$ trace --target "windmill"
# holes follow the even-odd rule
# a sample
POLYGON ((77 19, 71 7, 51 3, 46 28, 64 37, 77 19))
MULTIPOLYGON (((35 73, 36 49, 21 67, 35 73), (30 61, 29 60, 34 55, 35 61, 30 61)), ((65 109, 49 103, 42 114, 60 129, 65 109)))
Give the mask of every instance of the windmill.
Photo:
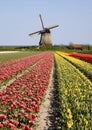
POLYGON ((51 29, 58 27, 60 25, 55 25, 48 27, 45 28, 43 22, 41 15, 41 13, 39 16, 40 22, 42 29, 42 30, 37 31, 30 34, 28 35, 31 36, 32 36, 36 34, 41 34, 40 40, 39 43, 40 48, 41 46, 45 46, 52 45, 51 36, 50 28, 51 29))

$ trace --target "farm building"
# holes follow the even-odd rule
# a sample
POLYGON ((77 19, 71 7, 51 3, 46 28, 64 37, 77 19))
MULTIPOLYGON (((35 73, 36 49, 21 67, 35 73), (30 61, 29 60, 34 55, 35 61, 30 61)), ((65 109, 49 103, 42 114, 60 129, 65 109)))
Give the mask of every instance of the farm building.
POLYGON ((77 49, 82 50, 83 48, 84 47, 80 44, 73 44, 71 45, 72 49, 77 49))

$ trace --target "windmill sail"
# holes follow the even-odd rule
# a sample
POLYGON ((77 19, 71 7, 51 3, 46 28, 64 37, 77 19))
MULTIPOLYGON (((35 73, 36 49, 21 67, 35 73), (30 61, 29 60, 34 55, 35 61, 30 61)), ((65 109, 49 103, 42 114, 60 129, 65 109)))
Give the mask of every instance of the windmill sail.
POLYGON ((39 17, 42 28, 44 31, 44 26, 43 21, 40 13, 39 17))
POLYGON ((36 34, 40 34, 40 31, 38 31, 36 32, 30 33, 29 36, 36 35, 36 34))
POLYGON ((60 25, 54 25, 46 28, 51 29, 58 27, 60 25))

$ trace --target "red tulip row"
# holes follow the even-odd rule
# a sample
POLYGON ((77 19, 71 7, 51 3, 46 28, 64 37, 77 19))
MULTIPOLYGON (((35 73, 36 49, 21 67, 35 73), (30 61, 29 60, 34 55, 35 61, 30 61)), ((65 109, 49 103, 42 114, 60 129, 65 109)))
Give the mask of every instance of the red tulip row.
POLYGON ((10 63, 7 67, 7 65, 4 67, 0 69, 0 83, 4 80, 10 77, 16 73, 29 66, 36 62, 38 60, 45 56, 47 52, 46 52, 44 53, 43 53, 35 55, 20 59, 19 61, 19 59, 14 62, 11 63, 10 61, 10 63))
POLYGON ((76 58, 82 59, 86 61, 92 62, 92 55, 86 54, 74 53, 76 52, 72 53, 74 52, 71 52, 67 53, 67 54, 76 58))
POLYGON ((23 75, 16 79, 13 83, 6 87, 6 90, 0 91, 0 126, 1 130, 6 130, 4 129, 11 130, 15 130, 19 128, 19 129, 24 130, 32 130, 33 125, 34 126, 36 118, 37 118, 37 113, 39 110, 39 106, 41 102, 42 98, 43 95, 46 90, 46 86, 47 87, 49 83, 50 73, 52 68, 53 62, 53 54, 49 52, 50 53, 46 53, 44 58, 31 69, 23 75))

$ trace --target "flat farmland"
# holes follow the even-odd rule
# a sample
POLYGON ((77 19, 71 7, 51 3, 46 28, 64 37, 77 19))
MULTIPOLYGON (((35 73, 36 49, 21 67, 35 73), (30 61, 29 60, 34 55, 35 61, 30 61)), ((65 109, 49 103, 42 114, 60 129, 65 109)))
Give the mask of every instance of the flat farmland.
POLYGON ((81 54, 77 54, 73 53, 72 54, 58 51, 54 52, 48 51, 39 52, 39 51, 28 52, 18 52, 0 53, 0 129, 3 130, 92 130, 92 60, 92 56, 81 54))

